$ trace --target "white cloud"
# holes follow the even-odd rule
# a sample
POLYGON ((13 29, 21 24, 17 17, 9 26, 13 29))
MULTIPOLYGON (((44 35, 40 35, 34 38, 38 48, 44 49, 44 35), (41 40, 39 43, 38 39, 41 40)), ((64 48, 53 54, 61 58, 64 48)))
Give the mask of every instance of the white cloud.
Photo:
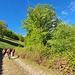
POLYGON ((70 7, 72 11, 75 11, 75 1, 74 1, 70 3, 70 7))
POLYGON ((60 12, 65 15, 68 15, 68 12, 64 11, 60 12))

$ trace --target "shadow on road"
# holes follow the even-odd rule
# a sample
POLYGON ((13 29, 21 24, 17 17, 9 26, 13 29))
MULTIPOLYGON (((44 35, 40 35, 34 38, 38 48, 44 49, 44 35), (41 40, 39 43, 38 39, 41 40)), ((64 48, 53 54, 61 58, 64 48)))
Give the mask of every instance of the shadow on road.
POLYGON ((2 49, 0 49, 0 75, 1 75, 3 70, 2 69, 3 57, 1 53, 2 51, 2 49))

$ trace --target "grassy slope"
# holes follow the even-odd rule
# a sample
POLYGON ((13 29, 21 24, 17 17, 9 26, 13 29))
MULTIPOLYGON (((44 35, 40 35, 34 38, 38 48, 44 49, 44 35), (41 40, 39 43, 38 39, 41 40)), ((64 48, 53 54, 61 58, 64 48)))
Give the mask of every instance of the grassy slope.
POLYGON ((23 43, 17 40, 15 40, 8 38, 5 37, 3 38, 0 37, 0 53, 2 49, 5 48, 5 49, 19 47, 17 46, 23 47, 24 46, 23 43))

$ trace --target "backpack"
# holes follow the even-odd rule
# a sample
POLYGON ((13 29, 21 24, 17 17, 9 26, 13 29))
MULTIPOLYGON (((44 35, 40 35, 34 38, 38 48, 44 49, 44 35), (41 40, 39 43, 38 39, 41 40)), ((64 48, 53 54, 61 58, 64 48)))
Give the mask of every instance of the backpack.
POLYGON ((8 49, 7 52, 9 55, 11 53, 10 49, 8 49))

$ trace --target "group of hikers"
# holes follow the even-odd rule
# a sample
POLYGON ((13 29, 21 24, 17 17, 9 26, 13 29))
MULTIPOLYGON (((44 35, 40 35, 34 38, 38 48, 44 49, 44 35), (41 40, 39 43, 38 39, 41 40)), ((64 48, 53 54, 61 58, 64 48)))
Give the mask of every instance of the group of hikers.
POLYGON ((10 48, 6 50, 4 48, 2 51, 3 56, 7 53, 9 60, 11 56, 14 56, 15 50, 16 49, 10 49, 10 48))

